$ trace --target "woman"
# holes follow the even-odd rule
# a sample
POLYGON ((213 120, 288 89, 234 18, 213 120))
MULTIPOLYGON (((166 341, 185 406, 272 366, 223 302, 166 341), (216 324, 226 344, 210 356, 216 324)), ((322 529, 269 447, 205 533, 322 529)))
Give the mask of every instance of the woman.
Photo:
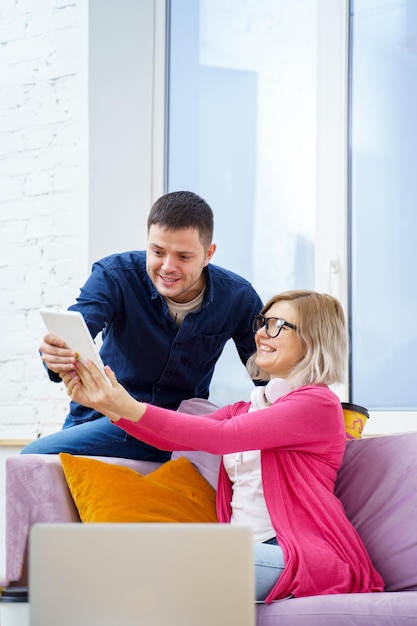
POLYGON ((247 364, 251 375, 268 382, 261 392, 256 387, 253 403, 239 402, 202 417, 179 413, 136 401, 122 388, 109 368, 110 387, 92 363, 78 364, 76 373, 69 374, 64 381, 72 399, 102 412, 127 432, 159 448, 170 450, 196 449, 223 455, 219 476, 217 496, 217 514, 220 522, 250 525, 254 530, 255 550, 256 598, 267 602, 284 597, 356 592, 383 591, 383 581, 373 566, 358 534, 347 518, 341 502, 334 496, 334 486, 345 448, 345 426, 340 400, 327 385, 343 381, 347 356, 347 337, 344 314, 340 303, 329 295, 308 291, 291 291, 272 297, 253 321, 257 351, 247 364), (288 385, 282 396, 282 384, 288 385))

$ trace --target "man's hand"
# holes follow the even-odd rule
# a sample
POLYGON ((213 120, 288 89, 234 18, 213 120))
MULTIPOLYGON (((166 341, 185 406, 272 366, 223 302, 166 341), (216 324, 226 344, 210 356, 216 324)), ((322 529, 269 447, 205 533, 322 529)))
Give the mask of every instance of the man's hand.
POLYGON ((44 336, 42 344, 38 347, 43 361, 49 369, 55 373, 59 374, 62 378, 64 373, 75 370, 77 359, 76 353, 70 349, 68 347, 63 340, 51 334, 48 334, 44 336))

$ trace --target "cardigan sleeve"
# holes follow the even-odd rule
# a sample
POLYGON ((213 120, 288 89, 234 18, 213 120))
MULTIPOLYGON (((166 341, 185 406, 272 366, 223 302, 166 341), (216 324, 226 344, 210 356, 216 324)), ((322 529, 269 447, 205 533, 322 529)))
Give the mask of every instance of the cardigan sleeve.
POLYGON ((249 450, 283 449, 288 450, 306 450, 310 453, 323 453, 323 445, 328 445, 329 440, 338 439, 344 432, 343 413, 339 398, 325 386, 307 386, 295 390, 281 397, 270 407, 248 413, 249 403, 242 402, 222 408, 209 415, 195 416, 148 405, 144 415, 137 424, 121 419, 117 424, 132 435, 156 446, 171 450, 188 449, 201 450, 215 454, 224 454, 249 450))
MULTIPOLYGON (((165 409, 151 405, 147 405, 145 414, 138 423, 134 423, 123 418, 113 424, 115 424, 133 436, 162 450, 175 451, 192 450, 209 451, 200 440, 201 435, 191 437, 186 435, 184 429, 184 424, 196 425, 196 421, 199 421, 199 428, 196 429, 198 433, 203 433, 206 429, 211 431, 212 424, 232 417, 231 409, 234 405, 224 407, 206 415, 198 415, 165 409), (159 423, 169 421, 172 427, 165 429, 159 427, 159 423), (155 414, 153 408, 158 408, 155 414), (143 419, 148 414, 148 420, 143 419), (191 439, 198 444, 191 443, 191 439), (177 423, 182 425, 175 427, 177 423)), ((238 403, 248 407, 250 403, 238 403)))

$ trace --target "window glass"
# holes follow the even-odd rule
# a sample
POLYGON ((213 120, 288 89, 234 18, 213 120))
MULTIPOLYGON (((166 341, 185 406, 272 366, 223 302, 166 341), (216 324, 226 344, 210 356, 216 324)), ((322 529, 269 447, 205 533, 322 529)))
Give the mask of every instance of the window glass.
MULTIPOLYGON (((188 189, 197 192, 209 202, 215 214, 215 241, 218 246, 213 262, 249 278, 264 300, 277 292, 294 288, 314 288, 314 273, 316 212, 316 84, 317 42, 317 5, 311 0, 249 0, 243 3, 232 0, 170 0, 168 190, 188 189)), ((214 401, 225 403, 241 397, 241 390, 252 386, 232 349, 218 365, 212 387, 214 401)))
POLYGON ((417 283, 415 273, 417 262, 417 209, 417 149, 417 3, 413 0, 354 0, 351 4, 351 46, 350 81, 351 103, 350 130, 351 152, 351 242, 352 401, 376 410, 417 410, 415 355, 417 351, 417 283))

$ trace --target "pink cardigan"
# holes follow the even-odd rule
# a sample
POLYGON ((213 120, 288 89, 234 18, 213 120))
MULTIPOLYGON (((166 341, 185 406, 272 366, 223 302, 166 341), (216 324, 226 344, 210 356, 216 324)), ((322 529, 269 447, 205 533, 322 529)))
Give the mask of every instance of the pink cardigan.
MULTIPOLYGON (((334 494, 334 486, 338 469, 343 459, 346 438, 342 407, 339 399, 327 386, 313 385, 299 388, 278 399, 271 407, 248 413, 249 403, 240 402, 220 409, 206 416, 193 416, 148 405, 144 416, 137 425, 122 418, 117 424, 130 434, 153 445, 166 450, 202 450, 215 454, 221 454, 260 449, 265 498, 278 541, 284 552, 286 566, 266 602, 292 595, 296 597, 326 594, 383 591, 384 585, 382 578, 373 566, 358 533, 347 518, 341 502, 334 494)), ((219 522, 230 522, 231 482, 221 464, 217 492, 217 511, 219 522)))

